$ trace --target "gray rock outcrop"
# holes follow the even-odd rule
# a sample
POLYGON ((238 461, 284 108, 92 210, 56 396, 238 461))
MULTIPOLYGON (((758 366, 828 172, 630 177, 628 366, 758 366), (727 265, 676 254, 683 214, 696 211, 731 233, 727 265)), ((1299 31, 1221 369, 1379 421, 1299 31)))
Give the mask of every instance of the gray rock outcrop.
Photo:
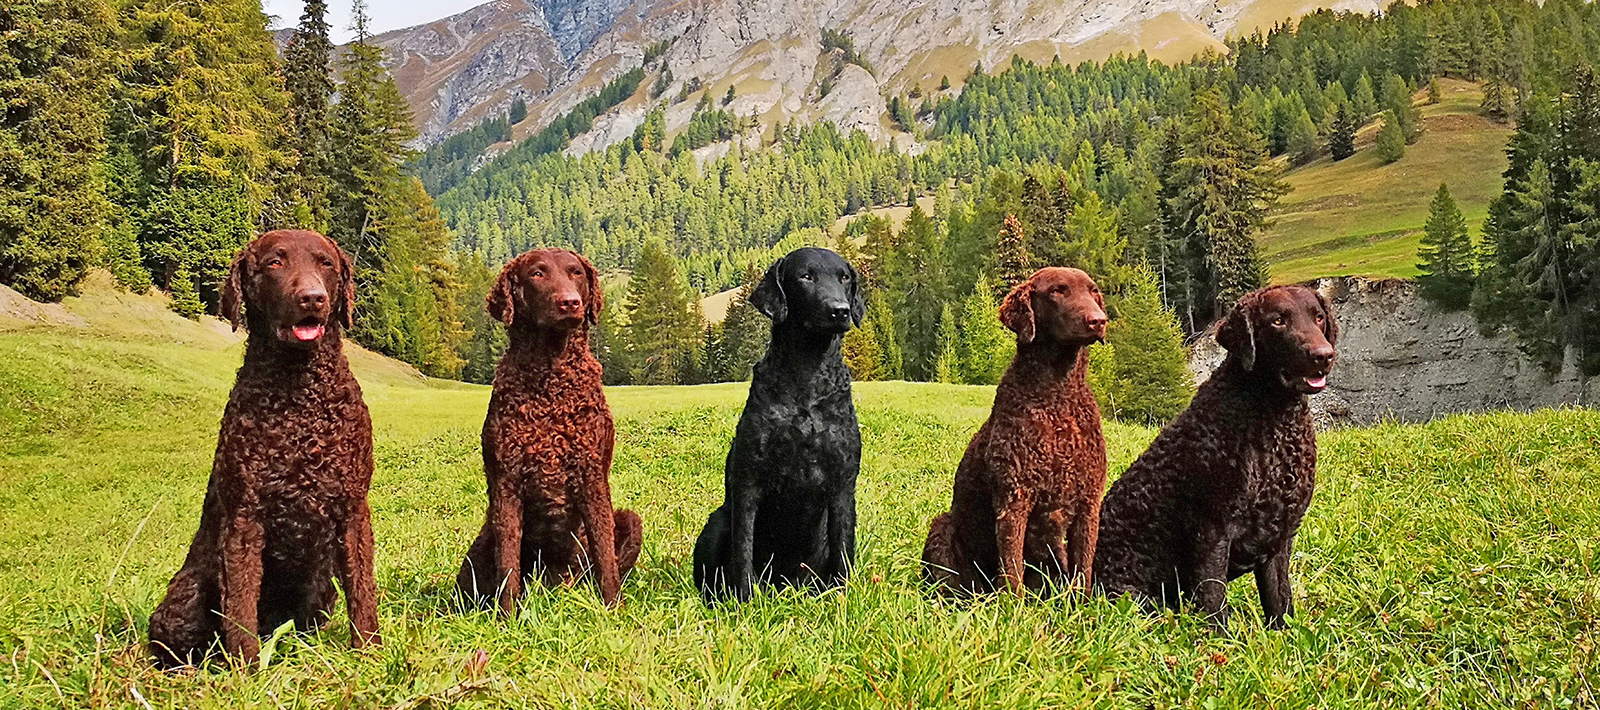
MULTIPOLYGON (((1525 410, 1562 405, 1594 406, 1600 402, 1600 377, 1581 379, 1571 357, 1558 373, 1549 373, 1521 353, 1509 332, 1484 337, 1470 312, 1447 312, 1418 296, 1414 282, 1399 279, 1375 280, 1358 277, 1322 278, 1311 284, 1330 300, 1340 324, 1339 355, 1324 392, 1311 398, 1315 415, 1323 426, 1343 424, 1366 425, 1387 420, 1418 423, 1448 414, 1499 409, 1525 410)), ((1206 331, 1191 348, 1190 367, 1198 382, 1204 382, 1226 354, 1214 339, 1214 327, 1206 331)))

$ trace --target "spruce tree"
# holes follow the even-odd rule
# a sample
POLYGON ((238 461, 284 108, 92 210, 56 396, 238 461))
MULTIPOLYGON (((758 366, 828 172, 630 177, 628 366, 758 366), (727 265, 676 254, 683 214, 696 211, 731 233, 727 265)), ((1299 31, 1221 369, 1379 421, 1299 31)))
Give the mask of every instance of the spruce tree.
POLYGON ((1412 93, 1404 80, 1397 75, 1391 74, 1385 79, 1381 107, 1398 120, 1399 127, 1402 131, 1404 142, 1408 144, 1413 143, 1419 138, 1422 132, 1421 116, 1412 99, 1412 93))
POLYGON ((1421 262, 1417 264, 1420 274, 1417 279, 1420 294, 1450 310, 1460 310, 1469 305, 1474 283, 1473 247, 1466 223, 1445 184, 1441 184, 1432 203, 1419 250, 1421 262))
POLYGON ((1366 123, 1380 108, 1373 83, 1369 75, 1364 70, 1358 81, 1351 99, 1351 109, 1358 128, 1366 123))
POLYGON ((749 296, 762 277, 762 272, 752 264, 747 268, 739 291, 730 305, 726 316, 721 324, 724 367, 718 378, 728 381, 742 381, 750 378, 754 364, 765 351, 770 335, 769 322, 749 302, 749 296))
POLYGON ((675 260, 660 240, 649 240, 634 267, 628 284, 627 311, 629 322, 629 340, 633 349, 634 381, 639 384, 661 385, 680 384, 693 373, 686 370, 703 331, 695 310, 697 300, 682 277, 675 260))
POLYGON ((997 240, 995 269, 997 278, 995 286, 998 294, 1002 296, 1016 286, 1029 278, 1033 272, 1031 265, 1031 258, 1026 246, 1026 238, 1020 221, 1014 214, 1006 214, 997 240))
POLYGON ((897 279, 887 284, 891 291, 900 295, 896 314, 901 337, 903 375, 919 382, 933 379, 940 354, 939 332, 941 312, 947 296, 944 269, 945 260, 939 235, 933 222, 918 208, 913 208, 898 240, 895 257, 903 270, 897 279))
POLYGON ((1235 119, 1215 89, 1197 95, 1185 139, 1184 157, 1177 163, 1175 179, 1179 188, 1176 213, 1185 216, 1177 232, 1189 236, 1189 252, 1203 256, 1202 266, 1192 277, 1191 297, 1183 304, 1187 321, 1198 329, 1232 305, 1240 296, 1263 285, 1266 279, 1254 238, 1264 225, 1268 211, 1285 189, 1266 158, 1261 139, 1235 119))
MULTIPOLYGON (((0 281, 35 299, 56 300, 72 293, 101 254, 101 231, 109 207, 96 166, 106 154, 104 101, 108 88, 104 53, 115 17, 103 1, 49 2, 42 0, 16 0, 0 5, 0 191, 0 281)), ((132 266, 137 270, 137 246, 130 243, 132 266)))
POLYGON ((1339 161, 1352 156, 1355 152, 1354 141, 1355 133, 1358 127, 1356 119, 1348 106, 1341 104, 1337 112, 1333 126, 1329 136, 1328 149, 1333 160, 1339 161))
POLYGON ((333 48, 326 19, 327 4, 319 0, 307 0, 299 24, 284 51, 284 80, 290 96, 289 106, 292 141, 298 160, 296 170, 300 200, 306 211, 300 218, 303 226, 326 231, 329 217, 328 193, 331 186, 328 179, 328 154, 329 104, 335 89, 331 64, 333 48))
POLYGON ((1146 268, 1138 268, 1131 274, 1126 286, 1113 299, 1117 316, 1107 327, 1107 341, 1113 351, 1109 389, 1095 392, 1108 413, 1114 411, 1119 419, 1149 426, 1159 425, 1173 418, 1187 406, 1194 393, 1193 377, 1188 369, 1187 351, 1182 332, 1175 314, 1161 303, 1159 288, 1153 272, 1146 268))
POLYGON ((898 333, 898 327, 886 293, 880 289, 872 292, 868 299, 867 310, 862 328, 870 331, 879 353, 878 367, 875 373, 877 380, 905 380, 903 365, 903 354, 898 333))
POLYGON ((855 381, 870 381, 878 379, 882 365, 882 354, 874 336, 875 330, 864 320, 861 327, 854 328, 845 335, 841 344, 843 358, 855 381))
POLYGON ((1385 111, 1382 117, 1382 126, 1379 132, 1374 148, 1374 153, 1383 164, 1393 163, 1404 156, 1406 145, 1405 133, 1401 122, 1392 111, 1385 111))

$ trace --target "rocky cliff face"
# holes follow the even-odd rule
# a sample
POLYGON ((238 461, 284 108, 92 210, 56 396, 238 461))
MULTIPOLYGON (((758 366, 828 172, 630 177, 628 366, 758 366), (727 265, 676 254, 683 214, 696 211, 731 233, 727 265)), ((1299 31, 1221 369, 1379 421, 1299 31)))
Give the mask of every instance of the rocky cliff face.
POLYGON ((996 68, 1016 54, 1035 61, 1101 59, 1116 53, 1145 51, 1168 62, 1186 59, 1206 48, 1221 49, 1221 39, 1322 7, 1363 11, 1377 10, 1382 0, 914 0, 884 4, 858 0, 498 0, 452 17, 379 36, 376 40, 389 51, 396 78, 418 117, 423 143, 428 145, 500 112, 518 96, 530 103, 530 119, 517 129, 520 136, 533 132, 617 75, 639 65, 646 46, 661 40, 676 39, 665 58, 675 78, 668 94, 697 77, 719 96, 733 84, 739 96, 730 109, 744 115, 757 114, 767 121, 829 119, 881 139, 888 134, 883 97, 908 92, 913 86, 932 93, 946 75, 958 85, 977 63, 996 68), (847 31, 875 71, 847 69, 826 98, 819 91, 820 78, 831 68, 818 43, 822 28, 847 31))
MULTIPOLYGON (((1341 327, 1337 359, 1326 391, 1311 398, 1314 410, 1322 425, 1347 424, 1365 425, 1385 420, 1418 422, 1453 413, 1509 408, 1522 410, 1573 404, 1600 405, 1600 378, 1580 379, 1570 359, 1560 373, 1550 374, 1523 356, 1509 333, 1485 338, 1470 312, 1444 312, 1417 295, 1414 283, 1402 280, 1373 280, 1357 277, 1319 279, 1314 285, 1332 304, 1341 327)), ((1190 366, 1198 381, 1206 380, 1226 354, 1215 342, 1213 329, 1200 338, 1191 352, 1190 366)))

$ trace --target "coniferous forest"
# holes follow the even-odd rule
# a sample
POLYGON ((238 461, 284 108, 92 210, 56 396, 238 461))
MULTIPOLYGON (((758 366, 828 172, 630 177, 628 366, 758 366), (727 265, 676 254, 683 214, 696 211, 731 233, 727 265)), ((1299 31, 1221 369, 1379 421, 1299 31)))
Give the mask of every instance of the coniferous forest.
MULTIPOLYGON (((357 260, 359 300, 354 339, 436 376, 486 381, 504 337, 481 304, 499 264, 529 247, 564 246, 583 252, 607 275, 607 308, 592 340, 611 384, 691 383, 746 378, 765 341, 765 321, 741 298, 774 258, 800 245, 830 246, 857 265, 869 290, 867 320, 844 344, 856 377, 993 383, 1009 359, 1011 342, 994 314, 999 294, 1037 267, 1059 263, 1087 269, 1109 294, 1114 324, 1093 359, 1094 388, 1108 414, 1139 421, 1163 421, 1186 403, 1183 339, 1207 327, 1233 299, 1267 280, 1255 240, 1280 195, 1284 166, 1352 155, 1357 131, 1379 124, 1379 149, 1398 157, 1423 131, 1416 104, 1438 76, 1481 82, 1484 115, 1516 125, 1504 188, 1480 234, 1467 236, 1443 189, 1422 255, 1426 294, 1474 311, 1485 328, 1511 330, 1528 353, 1553 369, 1574 348, 1586 373, 1600 372, 1600 90, 1591 66, 1600 58, 1600 8, 1575 0, 1433 0, 1366 15, 1322 11, 1270 31, 1229 40, 1229 51, 1171 66, 1137 55, 1074 66, 1016 60, 920 95, 888 97, 902 134, 882 144, 824 123, 766 125, 724 110, 730 99, 706 87, 675 92, 661 51, 507 151, 526 105, 419 153, 407 106, 360 23, 355 43, 337 48, 329 41, 325 2, 309 1, 286 48, 276 48, 257 0, 14 0, 0 10, 0 280, 38 300, 70 296, 91 268, 104 267, 127 289, 163 289, 180 314, 215 313, 218 286, 237 248, 265 229, 300 226, 326 232, 357 260), (631 139, 576 157, 563 149, 599 115, 642 91, 653 108, 631 139), (724 321, 707 325, 700 297, 740 287, 724 321), (661 106, 693 101, 689 126, 669 136, 661 106), (912 206, 902 225, 863 212, 887 205, 912 206)), ((817 42, 859 60, 847 34, 829 30, 817 42)))

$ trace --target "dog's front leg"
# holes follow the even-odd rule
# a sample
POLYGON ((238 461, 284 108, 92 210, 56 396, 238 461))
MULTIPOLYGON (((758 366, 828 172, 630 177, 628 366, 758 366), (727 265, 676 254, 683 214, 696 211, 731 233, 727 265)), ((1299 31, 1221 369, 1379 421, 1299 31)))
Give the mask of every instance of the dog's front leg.
POLYGON ((498 600, 501 613, 509 617, 515 613, 517 601, 521 596, 522 572, 520 559, 523 515, 521 493, 506 477, 500 477, 496 482, 490 504, 490 515, 495 537, 495 556, 496 578, 500 586, 498 600))
POLYGON ((1282 628, 1284 624, 1284 617, 1293 615, 1292 590, 1288 574, 1289 562, 1292 555, 1292 537, 1262 565, 1256 568, 1254 573, 1266 623, 1270 628, 1282 628))
POLYGON ((1013 594, 1021 596, 1024 589, 1024 556, 1026 532, 1032 507, 1031 497, 1013 492, 1009 500, 996 500, 997 518, 996 522, 997 550, 999 554, 999 569, 1006 586, 1013 594))
POLYGON ((854 490, 847 486, 833 497, 830 503, 828 531, 828 574, 822 582, 831 586, 843 585, 854 563, 856 522, 856 512, 854 490))
POLYGON ((246 663, 253 663, 259 655, 258 612, 262 578, 262 554, 264 546, 264 533, 254 506, 235 508, 233 515, 225 520, 222 533, 222 607, 225 650, 246 663))
POLYGON ((374 540, 368 503, 364 498, 354 501, 349 512, 350 518, 345 527, 340 555, 341 575, 351 627, 351 643, 354 648, 381 644, 376 607, 376 594, 374 574, 374 540))
POLYGON ((616 556, 615 541, 615 521, 608 484, 603 473, 598 471, 590 471, 584 486, 586 527, 588 534, 589 551, 602 600, 608 605, 614 606, 620 602, 620 578, 616 556))
POLYGON ((731 523, 731 553, 729 576, 734 597, 739 601, 747 601, 753 594, 754 564, 754 529, 759 508, 761 495, 758 486, 748 484, 735 489, 730 503, 731 523))
POLYGON ((1198 611, 1206 615, 1214 630, 1225 631, 1227 624, 1226 599, 1228 564, 1231 541, 1225 524, 1218 522, 1203 523, 1197 536, 1195 548, 1194 575, 1190 581, 1191 591, 1198 611))

